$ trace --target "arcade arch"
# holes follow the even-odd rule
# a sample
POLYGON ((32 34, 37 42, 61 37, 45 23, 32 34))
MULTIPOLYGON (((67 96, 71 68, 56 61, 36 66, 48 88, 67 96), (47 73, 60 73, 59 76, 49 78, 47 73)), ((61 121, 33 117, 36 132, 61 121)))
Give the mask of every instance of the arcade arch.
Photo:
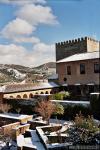
POLYGON ((25 95, 24 93, 23 98, 27 99, 28 97, 26 93, 25 95))
POLYGON ((34 96, 31 92, 29 95, 29 98, 33 98, 34 96))
POLYGON ((44 92, 39 93, 42 94, 44 94, 44 92))
POLYGON ((21 99, 21 96, 19 95, 16 96, 17 99, 21 99))

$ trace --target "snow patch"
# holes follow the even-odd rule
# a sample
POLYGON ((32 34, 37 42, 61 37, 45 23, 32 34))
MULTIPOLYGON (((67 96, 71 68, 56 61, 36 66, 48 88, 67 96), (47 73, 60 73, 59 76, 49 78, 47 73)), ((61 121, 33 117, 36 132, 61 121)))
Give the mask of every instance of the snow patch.
POLYGON ((6 70, 11 73, 12 73, 13 76, 18 79, 22 79, 25 78, 26 74, 23 74, 19 72, 19 71, 15 69, 10 68, 6 70))

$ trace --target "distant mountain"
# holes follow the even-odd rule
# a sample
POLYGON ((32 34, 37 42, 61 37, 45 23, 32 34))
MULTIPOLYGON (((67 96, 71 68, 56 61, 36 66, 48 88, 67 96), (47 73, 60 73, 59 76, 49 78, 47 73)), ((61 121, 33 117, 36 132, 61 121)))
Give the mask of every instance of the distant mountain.
POLYGON ((47 68, 56 68, 56 62, 49 62, 44 64, 43 64, 37 67, 34 67, 34 69, 38 69, 47 68))
POLYGON ((31 68, 19 65, 11 64, 0 64, 0 70, 11 69, 9 68, 14 69, 15 69, 21 72, 22 73, 30 72, 31 70, 31 68))
POLYGON ((0 83, 5 82, 19 81, 24 79, 26 77, 26 73, 30 71, 29 70, 30 68, 18 65, 16 65, 10 64, 12 65, 8 64, 10 65, 6 64, 0 64, 0 83))
POLYGON ((48 77, 48 75, 54 73, 56 69, 56 63, 54 62, 49 62, 44 64, 43 64, 37 67, 32 68, 19 65, 11 64, 0 64, 0 83, 9 82, 13 82, 11 81, 18 82, 19 82, 25 79, 29 73, 29 77, 30 75, 33 79, 34 78, 34 74, 36 75, 41 74, 46 75, 44 76, 48 77))

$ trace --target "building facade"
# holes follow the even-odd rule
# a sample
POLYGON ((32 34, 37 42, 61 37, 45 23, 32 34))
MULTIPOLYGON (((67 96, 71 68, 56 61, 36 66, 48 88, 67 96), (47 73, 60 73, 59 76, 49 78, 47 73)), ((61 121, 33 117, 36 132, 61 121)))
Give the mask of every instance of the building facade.
POLYGON ((96 91, 99 91, 99 87, 100 83, 99 84, 100 63, 100 59, 99 55, 100 45, 99 47, 100 42, 92 39, 90 38, 85 37, 85 38, 70 41, 66 43, 60 43, 56 44, 56 61, 57 59, 56 66, 56 71, 58 75, 58 79, 60 84, 62 85, 66 84, 66 85, 71 87, 72 86, 76 89, 75 87, 79 87, 84 85, 85 92, 88 93, 96 91))
POLYGON ((14 84, 6 85, 1 87, 2 93, 0 94, 0 98, 5 98, 20 99, 30 99, 34 97, 35 95, 48 94, 52 94, 57 92, 59 87, 60 86, 53 82, 43 82, 45 83, 40 83, 34 84, 36 83, 31 84, 25 83, 27 84, 14 84))

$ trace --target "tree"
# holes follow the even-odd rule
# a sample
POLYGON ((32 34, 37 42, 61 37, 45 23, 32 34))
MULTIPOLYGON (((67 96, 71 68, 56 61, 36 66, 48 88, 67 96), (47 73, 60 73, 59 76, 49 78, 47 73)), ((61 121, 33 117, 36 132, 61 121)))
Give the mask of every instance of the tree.
POLYGON ((57 93, 53 95, 53 99, 58 100, 64 100, 65 98, 69 98, 70 97, 70 93, 68 92, 63 91, 58 93, 57 93))
POLYGON ((61 115, 59 114, 63 115, 64 113, 64 108, 61 104, 57 103, 54 105, 56 106, 55 109, 55 114, 58 114, 61 115))
POLYGON ((55 112, 55 104, 54 104, 50 101, 41 100, 43 101, 39 102, 38 101, 36 108, 35 106, 35 111, 39 113, 43 118, 44 121, 45 119, 48 123, 49 125, 49 120, 53 112, 55 112))
POLYGON ((57 103, 55 105, 55 110, 54 114, 56 115, 56 119, 57 119, 57 115, 63 115, 64 113, 64 108, 61 104, 57 103))

